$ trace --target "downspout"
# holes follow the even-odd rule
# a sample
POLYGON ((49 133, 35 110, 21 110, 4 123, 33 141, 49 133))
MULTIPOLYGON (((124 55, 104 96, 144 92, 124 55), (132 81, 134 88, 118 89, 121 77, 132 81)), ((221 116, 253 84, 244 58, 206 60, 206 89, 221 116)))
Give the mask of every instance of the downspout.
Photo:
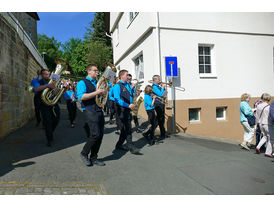
POLYGON ((160 23, 159 16, 159 12, 156 12, 156 34, 157 32, 156 36, 157 40, 158 54, 159 70, 160 71, 159 74, 161 77, 162 79, 162 71, 161 58, 161 54, 160 39, 160 27, 159 29, 160 23))

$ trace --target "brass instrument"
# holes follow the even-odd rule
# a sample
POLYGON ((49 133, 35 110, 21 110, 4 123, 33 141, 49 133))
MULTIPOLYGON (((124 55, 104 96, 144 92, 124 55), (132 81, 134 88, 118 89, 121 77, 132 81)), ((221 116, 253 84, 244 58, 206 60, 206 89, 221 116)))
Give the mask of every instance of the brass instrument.
MULTIPOLYGON (((169 82, 161 82, 158 84, 165 84, 171 87, 172 86, 172 82, 171 81, 169 82)), ((155 83, 151 80, 147 81, 150 83, 155 83)))
MULTIPOLYGON (((118 72, 117 71, 116 67, 112 64, 110 63, 106 63, 107 66, 104 72, 101 76, 97 83, 96 90, 101 89, 106 90, 108 86, 109 76, 111 72, 114 73, 118 72)), ((105 91, 107 92, 100 95, 96 95, 96 100, 95 98, 96 104, 100 107, 104 107, 105 103, 106 104, 108 97, 108 91, 105 91)))
POLYGON ((141 103, 144 101, 143 97, 140 96, 138 99, 139 94, 138 96, 139 91, 141 94, 142 90, 138 89, 140 88, 140 83, 141 85, 144 81, 139 82, 137 79, 137 83, 135 85, 135 93, 133 99, 133 103, 131 103, 135 105, 135 107, 132 111, 132 115, 135 116, 139 115, 138 114, 138 111, 141 103))
MULTIPOLYGON (((41 98, 44 103, 49 106, 52 106, 56 104, 65 90, 65 88, 61 86, 64 84, 64 79, 59 78, 59 79, 57 82, 55 79, 51 79, 48 83, 48 84, 52 84, 52 82, 55 86, 55 88, 53 89, 46 88, 42 93, 41 98)), ((52 74, 59 75, 60 78, 60 76, 64 71, 67 68, 68 64, 64 60, 57 58, 55 59, 56 67, 55 72, 52 74)))

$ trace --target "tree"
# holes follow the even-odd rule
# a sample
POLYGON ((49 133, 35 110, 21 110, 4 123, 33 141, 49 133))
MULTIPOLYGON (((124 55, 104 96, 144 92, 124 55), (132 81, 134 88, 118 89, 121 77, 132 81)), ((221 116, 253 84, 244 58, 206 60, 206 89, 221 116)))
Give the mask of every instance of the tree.
POLYGON ((63 57, 61 57, 69 63, 71 62, 72 53, 73 53, 78 46, 78 45, 82 43, 82 40, 78 38, 72 38, 70 39, 63 44, 61 44, 61 45, 63 52, 63 57))
POLYGON ((84 76, 86 73, 86 67, 88 64, 87 56, 88 52, 88 47, 86 42, 81 41, 74 50, 72 50, 70 62, 70 65, 72 69, 72 73, 75 75, 80 76, 84 76))
POLYGON ((47 66, 48 66, 49 70, 53 71, 55 69, 56 65, 54 60, 56 59, 54 58, 61 58, 62 56, 62 51, 59 49, 61 44, 61 43, 56 41, 54 37, 51 37, 51 38, 44 34, 38 34, 38 50, 42 56, 43 51, 47 53, 44 55, 44 59, 47 66))
POLYGON ((91 41, 88 45, 88 54, 87 56, 88 62, 91 62, 97 65, 99 70, 102 71, 106 70, 105 69, 105 64, 108 62, 112 62, 112 48, 108 46, 106 46, 103 42, 97 41, 91 41))
POLYGON ((88 41, 96 41, 103 42, 105 45, 110 46, 111 46, 111 38, 107 37, 105 33, 105 13, 103 12, 96 12, 94 16, 94 20, 89 23, 90 24, 90 28, 86 28, 87 30, 87 31, 84 38, 88 41))

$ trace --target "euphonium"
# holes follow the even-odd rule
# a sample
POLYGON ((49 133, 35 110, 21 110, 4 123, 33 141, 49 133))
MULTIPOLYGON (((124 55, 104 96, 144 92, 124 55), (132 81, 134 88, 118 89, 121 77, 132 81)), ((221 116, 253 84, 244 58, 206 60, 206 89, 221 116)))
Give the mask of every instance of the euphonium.
MULTIPOLYGON (((64 80, 60 78, 59 79, 57 82, 55 79, 51 79, 48 83, 49 84, 53 83, 55 86, 55 88, 53 89, 46 88, 43 92, 41 96, 42 101, 46 104, 46 105, 51 106, 55 105, 65 90, 65 88, 61 85, 64 84, 64 80)), ((61 76, 62 73, 64 72, 68 65, 64 60, 57 58, 56 57, 55 62, 57 65, 54 74, 61 76)))
MULTIPOLYGON (((104 72, 101 76, 97 83, 96 90, 101 89, 106 90, 108 86, 109 77, 113 74, 115 75, 117 71, 115 66, 113 64, 109 63, 106 63, 107 66, 104 72)), ((96 95, 96 100, 95 98, 96 104, 100 107, 104 107, 105 103, 106 104, 108 97, 108 91, 105 91, 107 92, 100 95, 96 95)))
POLYGON ((137 79, 137 83, 135 85, 135 93, 133 99, 133 103, 135 106, 135 107, 132 111, 133 116, 137 116, 138 115, 138 111, 141 103, 144 101, 143 97, 140 96, 138 99, 139 94, 138 93, 142 91, 140 89, 139 91, 140 83, 141 85, 144 81, 139 82, 137 79))

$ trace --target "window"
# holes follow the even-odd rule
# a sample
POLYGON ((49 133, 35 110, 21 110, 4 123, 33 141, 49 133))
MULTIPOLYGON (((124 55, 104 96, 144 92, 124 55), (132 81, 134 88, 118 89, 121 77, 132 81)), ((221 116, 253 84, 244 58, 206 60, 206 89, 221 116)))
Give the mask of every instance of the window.
POLYGON ((134 61, 135 65, 135 71, 136 77, 138 80, 143 79, 144 79, 144 73, 143 58, 143 54, 139 55, 137 58, 136 57, 134 61))
POLYGON ((219 120, 226 120, 226 107, 217 107, 216 110, 216 119, 219 120))
POLYGON ((200 110, 202 109, 198 108, 193 108, 189 109, 189 122, 196 122, 200 121, 200 110))
POLYGON ((199 66, 199 73, 201 77, 209 77, 215 75, 216 75, 214 69, 212 59, 212 55, 213 45, 200 45, 198 46, 199 66))
POLYGON ((129 24, 132 22, 139 12, 129 12, 129 24))

